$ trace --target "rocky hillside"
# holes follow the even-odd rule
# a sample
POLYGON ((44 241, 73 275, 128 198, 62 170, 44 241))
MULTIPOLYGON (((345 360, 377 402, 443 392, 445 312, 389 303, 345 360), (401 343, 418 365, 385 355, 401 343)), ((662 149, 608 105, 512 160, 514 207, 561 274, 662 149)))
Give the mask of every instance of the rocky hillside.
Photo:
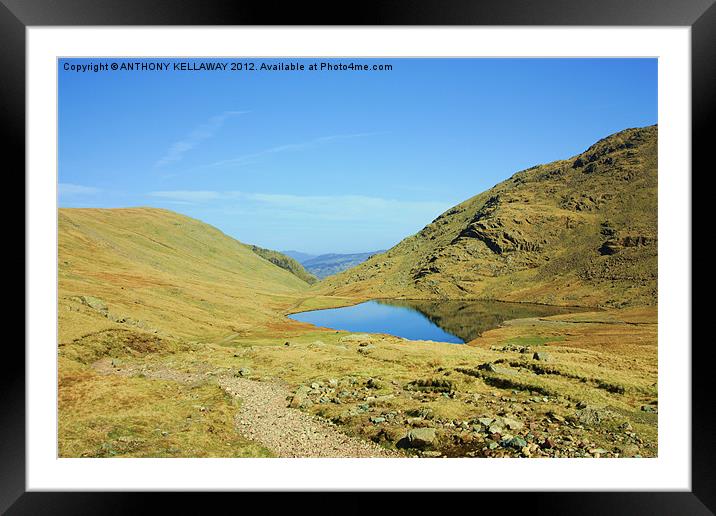
POLYGON ((484 298, 566 305, 603 306, 654 305, 657 301, 657 126, 623 130, 599 141, 577 156, 518 172, 505 181, 445 212, 418 233, 405 239, 390 250, 321 283, 319 288, 322 293, 361 297, 449 298, 453 299, 484 298))

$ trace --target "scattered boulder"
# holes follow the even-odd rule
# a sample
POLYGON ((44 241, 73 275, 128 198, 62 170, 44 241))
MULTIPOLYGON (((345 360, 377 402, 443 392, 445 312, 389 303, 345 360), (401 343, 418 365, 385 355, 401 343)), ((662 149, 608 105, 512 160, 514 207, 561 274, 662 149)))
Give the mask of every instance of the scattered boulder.
POLYGON ((381 389, 384 387, 383 383, 378 380, 374 378, 369 378, 366 384, 367 387, 371 389, 381 389))
POLYGON ((609 418, 611 414, 610 412, 604 409, 597 409, 587 405, 585 408, 577 411, 574 418, 576 421, 585 426, 594 426, 609 418))
POLYGON ((534 360, 543 361, 550 361, 551 359, 550 355, 548 353, 544 352, 536 352, 532 355, 534 360))
POLYGON ((106 304, 100 299, 92 296, 80 296, 80 301, 87 306, 93 309, 106 315, 108 312, 108 308, 106 304))
POLYGON ((520 430, 524 427, 523 423, 514 419, 507 417, 502 417, 502 421, 505 426, 509 429, 512 430, 520 430))
POLYGON ((504 446, 515 448, 521 450, 528 445, 527 444, 526 440, 518 436, 516 436, 509 439, 504 440, 503 443, 504 446))
POLYGON ((421 408, 412 409, 407 411, 407 414, 414 417, 422 419, 433 419, 433 409, 426 407, 419 407, 421 408))
POLYGON ((289 407, 294 408, 306 408, 312 405, 312 401, 309 399, 308 394, 311 390, 306 386, 302 385, 297 389, 292 398, 289 404, 289 407))
POLYGON ((498 369, 496 365, 491 362, 487 362, 479 365, 478 368, 480 370, 496 373, 498 372, 498 369))
POLYGON ((639 451, 640 451, 638 446, 634 444, 626 444, 628 445, 624 445, 621 449, 621 453, 623 457, 627 457, 631 458, 632 457, 639 456, 639 451))
POLYGON ((429 448, 433 446, 436 439, 436 432, 434 428, 414 428, 408 432, 407 439, 410 447, 420 449, 429 448))

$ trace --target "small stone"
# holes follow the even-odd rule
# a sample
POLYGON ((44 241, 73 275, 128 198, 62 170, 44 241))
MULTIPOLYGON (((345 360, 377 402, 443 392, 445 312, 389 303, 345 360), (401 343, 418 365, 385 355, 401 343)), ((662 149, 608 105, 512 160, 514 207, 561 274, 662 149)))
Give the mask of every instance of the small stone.
POLYGON ((502 420, 505 426, 511 430, 519 430, 523 428, 524 424, 521 422, 507 417, 503 417, 502 420))
POLYGON ((635 445, 631 444, 629 444, 622 447, 622 455, 625 457, 638 457, 639 455, 639 447, 635 445))
POLYGON ((489 433, 492 434, 501 434, 505 431, 504 427, 496 423, 493 423, 489 428, 489 433))
POLYGON ((556 447, 554 441, 550 438, 546 438, 544 442, 542 444, 542 448, 549 449, 556 447))
POLYGON ((477 369, 495 373, 497 373, 498 372, 498 368, 492 363, 491 362, 487 362, 479 365, 477 369))
POLYGON ((244 367, 239 370, 239 374, 243 377, 248 376, 251 374, 251 371, 247 368, 244 367))
POLYGON ((521 449, 527 446, 527 441, 522 438, 518 436, 515 436, 510 439, 506 440, 505 441, 505 445, 513 448, 520 449, 521 449))

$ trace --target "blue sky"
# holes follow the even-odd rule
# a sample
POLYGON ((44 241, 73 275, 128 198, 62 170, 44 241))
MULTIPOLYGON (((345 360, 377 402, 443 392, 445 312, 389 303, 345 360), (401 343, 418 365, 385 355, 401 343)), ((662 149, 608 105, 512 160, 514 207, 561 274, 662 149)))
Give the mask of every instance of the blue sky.
MULTIPOLYGON (((65 72, 67 64, 110 63, 123 60, 75 59, 59 61, 59 206, 64 207, 114 207, 147 206, 167 208, 207 222, 239 240, 279 250, 293 249, 311 253, 358 252, 387 248, 420 229, 445 210, 528 167, 578 154, 597 140, 622 129, 657 123, 657 60, 651 59, 342 59, 335 61, 393 65, 392 71, 140 71, 65 72)), ((300 60, 251 60, 259 64, 300 60)), ((143 61, 170 63, 176 61, 151 59, 143 61)), ((305 65, 321 60, 304 59, 305 65)))

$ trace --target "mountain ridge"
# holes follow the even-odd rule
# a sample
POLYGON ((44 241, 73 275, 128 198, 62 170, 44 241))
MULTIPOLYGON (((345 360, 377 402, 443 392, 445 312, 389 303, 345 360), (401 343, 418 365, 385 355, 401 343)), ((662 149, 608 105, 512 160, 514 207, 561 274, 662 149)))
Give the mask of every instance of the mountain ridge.
POLYGON ((419 299, 496 299, 566 305, 605 306, 655 305, 657 289, 657 157, 658 127, 654 126, 626 129, 598 141, 576 156, 522 170, 488 190, 470 198, 443 213, 417 233, 406 238, 389 250, 351 269, 322 281, 317 288, 324 294, 360 297, 407 297, 419 299))

